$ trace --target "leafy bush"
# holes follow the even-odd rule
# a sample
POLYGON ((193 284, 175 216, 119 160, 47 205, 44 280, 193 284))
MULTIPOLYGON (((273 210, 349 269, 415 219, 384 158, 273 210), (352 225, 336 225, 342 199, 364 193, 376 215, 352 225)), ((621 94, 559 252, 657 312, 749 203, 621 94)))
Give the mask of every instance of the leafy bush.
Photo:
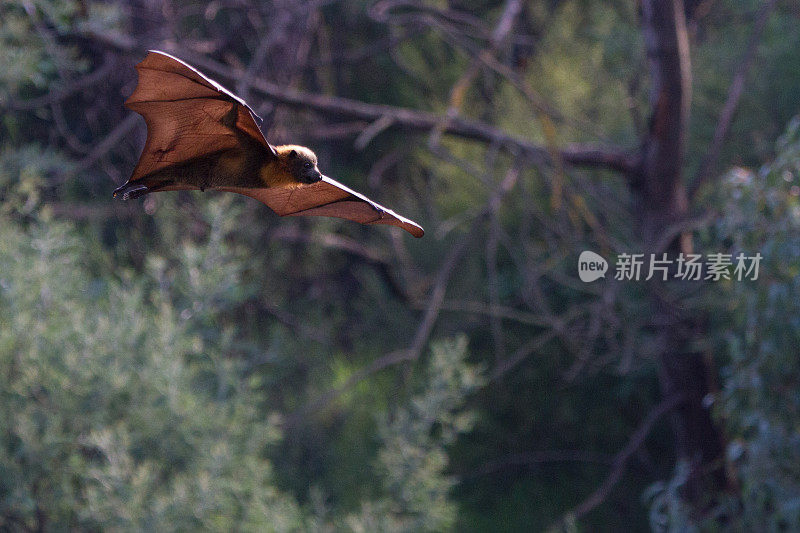
MULTIPOLYGON (((776 158, 756 171, 736 167, 726 175, 719 193, 722 199, 721 216, 706 232, 706 246, 716 252, 725 249, 726 253, 762 256, 757 280, 729 281, 712 284, 708 300, 714 325, 712 342, 716 353, 723 354, 721 387, 715 399, 717 417, 726 425, 730 439, 727 454, 736 485, 727 503, 711 512, 706 522, 725 523, 741 530, 795 530, 800 528, 800 428, 796 425, 800 411, 800 365, 796 362, 800 341, 800 175, 800 116, 790 122, 786 132, 777 143, 776 158)), ((679 466, 672 481, 653 485, 646 496, 651 499, 651 525, 656 530, 683 528, 694 522, 677 496, 686 473, 679 466)))
POLYGON ((179 266, 168 268, 166 259, 152 258, 141 281, 120 281, 86 250, 94 245, 68 225, 36 218, 24 227, 4 214, 0 222, 0 457, 0 526, 13 529, 41 527, 90 529, 207 530, 287 531, 310 527, 355 527, 373 531, 372 523, 386 530, 439 530, 452 523, 456 509, 449 497, 446 445, 470 426, 471 416, 460 412, 465 397, 480 382, 474 369, 465 364, 465 339, 436 345, 417 394, 380 419, 379 451, 374 463, 362 476, 384 480, 385 494, 375 502, 367 496, 358 516, 333 507, 323 514, 301 509, 294 497, 275 486, 269 453, 280 438, 280 414, 257 407, 264 404, 244 362, 226 356, 235 351, 238 332, 206 327, 211 323, 222 323, 227 309, 241 297, 238 256, 224 245, 223 200, 208 205, 209 242, 178 248, 179 266))

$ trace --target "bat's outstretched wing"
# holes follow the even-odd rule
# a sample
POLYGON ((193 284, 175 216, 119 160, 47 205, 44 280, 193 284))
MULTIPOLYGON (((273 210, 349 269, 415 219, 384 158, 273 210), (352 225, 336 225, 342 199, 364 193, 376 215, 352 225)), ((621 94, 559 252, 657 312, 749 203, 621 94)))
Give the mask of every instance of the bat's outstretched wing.
POLYGON ((424 235, 423 228, 418 224, 371 200, 365 196, 324 175, 319 182, 288 187, 255 188, 225 187, 220 189, 249 196, 267 205, 280 216, 299 216, 303 215, 336 217, 355 221, 364 224, 381 224, 398 226, 418 238, 424 235))
MULTIPOLYGON (((276 157, 274 149, 266 140, 256 124, 253 111, 245 102, 216 82, 180 60, 163 52, 151 50, 145 58, 136 67, 139 76, 137 88, 125 103, 128 108, 142 115, 146 121, 148 134, 143 152, 129 182, 140 180, 161 170, 240 147, 243 140, 263 146, 265 157, 276 157)), ((193 189, 199 187, 183 184, 182 188, 193 189)))

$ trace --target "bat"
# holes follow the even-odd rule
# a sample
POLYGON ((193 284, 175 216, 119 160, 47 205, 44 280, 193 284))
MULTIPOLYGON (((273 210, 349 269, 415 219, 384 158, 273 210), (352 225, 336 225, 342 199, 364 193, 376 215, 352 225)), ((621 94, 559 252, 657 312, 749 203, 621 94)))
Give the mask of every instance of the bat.
POLYGON ((142 154, 129 180, 114 191, 114 196, 127 200, 160 191, 189 190, 214 190, 238 193, 261 201, 280 216, 329 216, 351 220, 364 224, 381 224, 397 226, 419 238, 425 234, 421 226, 321 173, 315 153, 306 147, 295 145, 273 146, 267 141, 256 123, 257 116, 245 101, 183 61, 163 52, 151 50, 136 67, 139 76, 137 87, 125 103, 126 107, 142 115, 147 125, 147 137, 142 154))

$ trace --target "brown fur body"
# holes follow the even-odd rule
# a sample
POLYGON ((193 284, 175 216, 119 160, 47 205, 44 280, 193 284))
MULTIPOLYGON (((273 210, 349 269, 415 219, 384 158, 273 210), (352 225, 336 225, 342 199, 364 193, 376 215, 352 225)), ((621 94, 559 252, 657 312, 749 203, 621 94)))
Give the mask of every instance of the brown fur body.
POLYGON ((191 188, 196 188, 201 190, 226 187, 260 188, 265 187, 286 187, 319 181, 322 175, 318 172, 316 155, 309 149, 295 144, 275 147, 277 156, 267 153, 262 146, 248 142, 243 142, 240 148, 209 154, 156 171, 135 182, 136 187, 146 186, 147 190, 142 190, 133 197, 149 192, 191 188))

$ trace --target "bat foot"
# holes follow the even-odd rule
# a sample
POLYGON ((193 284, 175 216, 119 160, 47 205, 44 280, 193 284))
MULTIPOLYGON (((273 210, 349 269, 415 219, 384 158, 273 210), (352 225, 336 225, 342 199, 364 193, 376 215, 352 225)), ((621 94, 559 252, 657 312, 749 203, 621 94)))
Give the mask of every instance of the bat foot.
POLYGON ((126 183, 126 184, 118 188, 114 191, 113 196, 116 198, 118 194, 122 194, 122 200, 126 200, 133 199, 140 197, 146 194, 150 191, 148 187, 143 185, 137 184, 132 184, 126 183))

